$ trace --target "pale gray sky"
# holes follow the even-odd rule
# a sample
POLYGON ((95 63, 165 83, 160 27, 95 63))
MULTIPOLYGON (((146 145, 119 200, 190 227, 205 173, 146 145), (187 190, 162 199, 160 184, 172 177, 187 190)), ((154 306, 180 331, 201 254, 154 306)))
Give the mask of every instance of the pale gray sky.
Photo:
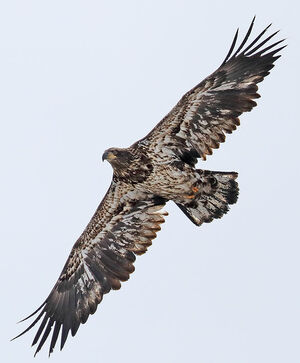
MULTIPOLYGON (((132 1, 9 1, 0 4, 0 56, 1 184, 2 257, 1 340, 1 355, 5 362, 32 362, 34 350, 30 347, 34 331, 13 342, 8 341, 27 326, 16 322, 30 313, 42 303, 55 283, 73 244, 89 220, 110 184, 112 169, 108 163, 101 163, 102 151, 111 146, 128 146, 146 134, 173 106, 183 94, 217 68, 225 57, 237 26, 245 34, 253 15, 257 15, 255 34, 273 21, 273 30, 281 29, 280 37, 288 37, 288 46, 269 77, 261 85, 257 109, 241 117, 241 126, 200 168, 239 172, 240 197, 229 213, 220 220, 197 228, 172 204, 167 205, 169 217, 148 253, 137 259, 135 272, 119 291, 106 295, 98 310, 78 332, 75 338, 69 338, 63 351, 56 350, 51 358, 53 362, 85 362, 232 363, 299 362, 300 317, 299 270, 299 148, 299 8, 296 1, 273 2, 251 1, 132 1)), ((47 347, 36 358, 36 362, 48 362, 47 347)))

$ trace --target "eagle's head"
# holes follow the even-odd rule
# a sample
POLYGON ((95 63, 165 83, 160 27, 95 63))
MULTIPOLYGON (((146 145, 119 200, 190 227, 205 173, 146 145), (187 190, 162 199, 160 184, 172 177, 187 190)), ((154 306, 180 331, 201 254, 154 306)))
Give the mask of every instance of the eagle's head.
POLYGON ((122 180, 132 184, 142 182, 149 176, 153 169, 153 167, 149 159, 143 154, 134 152, 131 148, 110 148, 103 153, 102 160, 106 160, 112 165, 114 172, 114 176, 122 180))
POLYGON ((109 148, 103 153, 102 158, 103 161, 106 160, 110 163, 115 171, 122 170, 129 168, 134 158, 134 157, 131 152, 127 149, 119 148, 109 148))

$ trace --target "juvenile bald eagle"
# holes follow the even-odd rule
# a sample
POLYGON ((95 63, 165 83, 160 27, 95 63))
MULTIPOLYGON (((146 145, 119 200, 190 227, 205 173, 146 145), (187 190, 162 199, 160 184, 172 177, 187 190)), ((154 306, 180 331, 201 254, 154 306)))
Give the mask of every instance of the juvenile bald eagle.
POLYGON ((104 152, 103 159, 109 161, 113 168, 113 179, 110 187, 88 225, 73 247, 59 278, 49 295, 40 307, 25 320, 38 313, 32 324, 17 337, 28 331, 41 319, 41 323, 32 344, 39 343, 35 354, 39 351, 52 331, 49 354, 52 352, 61 330, 61 350, 65 344, 69 331, 74 337, 80 325, 85 323, 90 315, 95 312, 104 295, 112 289, 119 289, 121 285, 120 281, 126 281, 134 270, 135 255, 143 254, 151 244, 167 213, 160 211, 167 201, 174 201, 191 221, 198 226, 223 216, 228 210, 228 206, 236 202, 238 197, 237 172, 209 171, 195 168, 198 158, 206 159, 219 144, 225 141, 225 133, 231 133, 240 124, 239 117, 243 112, 250 111, 257 103, 253 100, 259 97, 257 84, 262 81, 273 67, 273 63, 281 56, 277 54, 284 46, 276 47, 282 40, 269 44, 270 39, 275 36, 277 32, 261 40, 270 25, 265 29, 248 45, 247 42, 254 24, 254 18, 244 39, 235 51, 238 34, 237 30, 225 60, 217 70, 184 95, 174 108, 168 113, 148 135, 128 148, 111 148, 104 152))

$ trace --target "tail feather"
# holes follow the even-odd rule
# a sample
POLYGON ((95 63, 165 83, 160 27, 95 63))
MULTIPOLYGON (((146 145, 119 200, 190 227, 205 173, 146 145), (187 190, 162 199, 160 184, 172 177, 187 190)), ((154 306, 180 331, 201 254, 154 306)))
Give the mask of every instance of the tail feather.
POLYGON ((180 209, 184 212, 191 221, 198 226, 204 223, 208 223, 215 219, 220 218, 228 212, 230 204, 236 203, 239 191, 238 184, 235 180, 238 175, 236 172, 225 172, 213 171, 197 170, 198 177, 195 186, 198 191, 195 195, 193 199, 183 203, 176 203, 180 209))

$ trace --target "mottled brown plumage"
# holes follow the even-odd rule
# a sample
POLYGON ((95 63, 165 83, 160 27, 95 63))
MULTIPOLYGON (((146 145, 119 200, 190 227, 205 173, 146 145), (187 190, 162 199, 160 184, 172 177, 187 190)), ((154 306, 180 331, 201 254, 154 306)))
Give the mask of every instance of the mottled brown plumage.
POLYGON ((74 336, 81 323, 85 323, 90 315, 95 312, 104 295, 112 289, 119 289, 122 281, 126 281, 134 270, 135 256, 145 253, 155 237, 167 213, 160 211, 170 199, 197 225, 222 217, 228 210, 228 206, 236 202, 238 196, 237 173, 208 171, 194 168, 198 158, 204 159, 225 140, 225 133, 231 133, 240 124, 239 117, 243 112, 250 111, 256 104, 254 100, 259 97, 257 84, 268 75, 282 48, 273 48, 282 41, 263 47, 276 33, 259 42, 269 26, 246 47, 246 44, 253 27, 254 19, 245 37, 238 49, 233 53, 237 38, 236 34, 229 52, 221 66, 212 74, 184 95, 178 103, 149 134, 126 149, 114 148, 108 149, 103 155, 103 159, 110 162, 114 171, 112 183, 108 191, 85 230, 75 244, 58 280, 44 303, 27 319, 39 313, 35 320, 21 335, 28 331, 41 319, 41 323, 32 344, 38 343, 36 353, 40 350, 52 330, 49 355, 53 350, 61 331, 61 349, 64 345, 69 332, 74 336))

